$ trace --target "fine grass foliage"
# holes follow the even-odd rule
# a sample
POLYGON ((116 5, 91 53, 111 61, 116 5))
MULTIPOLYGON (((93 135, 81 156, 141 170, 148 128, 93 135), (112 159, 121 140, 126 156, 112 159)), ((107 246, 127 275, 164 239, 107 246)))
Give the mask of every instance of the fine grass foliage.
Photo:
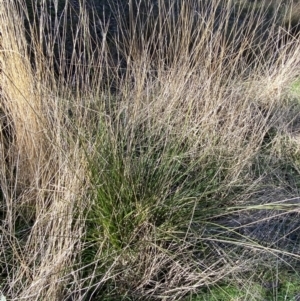
POLYGON ((80 1, 77 11, 74 2, 46 1, 31 2, 10 0, 0 3, 1 32, 0 53, 0 151, 0 211, 1 217, 0 288, 7 300, 261 300, 294 300, 299 292, 299 189, 300 185, 299 132, 299 90, 300 44, 278 25, 294 2, 287 3, 284 11, 281 1, 247 3, 243 1, 129 1, 128 5, 109 4, 117 30, 110 32, 110 19, 80 1))

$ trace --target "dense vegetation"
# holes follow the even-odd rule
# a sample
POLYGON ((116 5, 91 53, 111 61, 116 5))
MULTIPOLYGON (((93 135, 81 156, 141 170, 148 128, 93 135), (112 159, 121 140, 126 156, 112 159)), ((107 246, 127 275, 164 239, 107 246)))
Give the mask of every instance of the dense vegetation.
POLYGON ((227 1, 215 0, 99 2, 9 0, 1 3, 0 12, 0 157, 0 300, 190 300, 299 300, 300 221, 299 217, 300 199, 300 48, 297 23, 300 12, 300 4, 296 1, 227 1))

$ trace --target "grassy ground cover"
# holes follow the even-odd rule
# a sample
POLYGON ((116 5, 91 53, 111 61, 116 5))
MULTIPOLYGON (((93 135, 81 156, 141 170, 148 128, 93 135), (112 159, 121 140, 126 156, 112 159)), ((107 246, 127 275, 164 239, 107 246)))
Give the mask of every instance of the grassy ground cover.
MULTIPOLYGON (((27 1, 0 1, 1 36, 0 45, 0 157, 0 245, 0 300, 191 300, 298 300, 300 291, 299 281, 300 231, 299 213, 300 161, 300 95, 299 91, 300 47, 294 28, 296 2, 227 1, 141 2, 129 1, 126 16, 115 8, 114 17, 117 30, 111 35, 109 20, 80 4, 75 18, 72 14, 77 6, 72 2, 42 1, 28 7, 27 1), (38 22, 31 21, 34 15, 38 22)), ((110 5, 118 9, 117 1, 110 5)))

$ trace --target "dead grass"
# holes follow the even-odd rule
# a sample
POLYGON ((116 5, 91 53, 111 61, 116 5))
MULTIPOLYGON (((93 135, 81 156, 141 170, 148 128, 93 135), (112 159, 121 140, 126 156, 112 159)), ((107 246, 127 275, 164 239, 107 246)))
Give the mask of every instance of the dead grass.
MULTIPOLYGON (((162 0, 148 16, 131 13, 126 21, 119 15, 120 34, 114 41, 117 51, 112 54, 109 50, 112 42, 106 40, 107 26, 81 10, 74 34, 74 49, 70 56, 64 43, 65 32, 51 36, 60 26, 67 29, 67 16, 54 25, 48 17, 47 5, 40 13, 39 36, 36 27, 29 27, 32 38, 29 50, 23 27, 23 1, 0 2, 1 29, 0 72, 1 130, 0 212, 2 219, 1 229, 0 270, 1 290, 9 300, 143 300, 177 300, 222 283, 233 283, 253 299, 261 293, 255 287, 262 271, 279 262, 282 267, 295 265, 299 259, 297 244, 291 237, 298 229, 299 205, 294 201, 299 195, 299 145, 291 133, 299 114, 299 97, 290 87, 299 76, 300 45, 296 39, 278 48, 281 32, 271 25, 267 40, 259 45, 264 14, 250 16, 247 24, 230 23, 232 8, 228 5, 220 11, 221 1, 213 1, 207 6, 198 6, 191 0, 179 6, 166 5, 162 0), (253 288, 245 287, 240 279, 248 279, 253 279, 253 288), (96 30, 102 31, 99 40, 92 39, 96 30), (57 50, 60 57, 58 70, 54 60, 57 50), (276 227, 276 222, 288 226, 276 227), (69 63, 64 62, 65 57, 71 58, 69 63), (45 40, 43 31, 49 34, 45 40)), ((235 12, 238 16, 245 12, 242 6, 235 12)))
POLYGON ((78 150, 75 145, 71 152, 66 143, 67 138, 62 131, 62 117, 55 103, 59 100, 55 96, 56 91, 48 91, 47 82, 32 72, 32 68, 27 50, 27 44, 23 30, 23 22, 18 15, 19 7, 15 6, 14 1, 8 3, 1 3, 1 28, 2 38, 1 61, 1 107, 2 119, 4 127, 1 132, 1 186, 2 195, 1 200, 1 214, 3 218, 1 229, 1 267, 2 281, 6 294, 11 299, 24 299, 33 300, 42 298, 46 300, 56 300, 61 299, 60 294, 65 285, 62 277, 74 258, 74 251, 80 239, 82 224, 73 220, 76 206, 75 199, 81 194, 83 170, 78 150), (51 108, 52 112, 47 111, 51 108))

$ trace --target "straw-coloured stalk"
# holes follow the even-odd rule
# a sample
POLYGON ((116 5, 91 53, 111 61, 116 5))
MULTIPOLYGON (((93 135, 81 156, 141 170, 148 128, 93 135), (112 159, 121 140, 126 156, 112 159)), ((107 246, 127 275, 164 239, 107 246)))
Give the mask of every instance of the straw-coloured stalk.
MULTIPOLYGON (((7 124, 7 138, 13 140, 14 148, 10 150, 11 161, 18 165, 18 171, 22 170, 23 174, 18 175, 20 183, 24 181, 24 184, 34 176, 36 165, 40 157, 44 152, 45 143, 43 140, 44 117, 41 104, 42 98, 36 86, 28 57, 26 42, 23 30, 22 21, 17 14, 13 14, 13 10, 7 11, 5 10, 8 4, 3 4, 1 7, 1 50, 0 54, 1 64, 1 111, 7 124)), ((9 4, 14 6, 13 2, 9 4)))

